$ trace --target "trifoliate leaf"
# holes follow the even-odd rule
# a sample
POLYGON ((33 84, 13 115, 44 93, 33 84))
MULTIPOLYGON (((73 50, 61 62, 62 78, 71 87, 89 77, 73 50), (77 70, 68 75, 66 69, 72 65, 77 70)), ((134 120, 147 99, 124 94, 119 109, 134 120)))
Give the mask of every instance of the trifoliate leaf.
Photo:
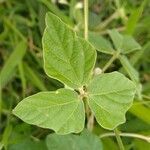
POLYGON ((50 13, 47 13, 46 18, 46 28, 43 37, 42 44, 43 42, 44 62, 44 67, 47 74, 47 75, 60 81, 70 87, 74 88, 78 88, 88 83, 88 82, 91 77, 96 58, 96 52, 94 48, 85 40, 81 38, 77 37, 77 36, 74 31, 65 24, 56 16, 50 13))
POLYGON ((124 123, 125 121, 125 114, 132 104, 135 92, 135 86, 132 81, 131 81, 122 74, 118 72, 114 72, 112 73, 108 73, 97 76, 92 80, 88 87, 88 97, 89 95, 88 103, 94 114, 98 123, 103 127, 107 129, 113 129, 120 124, 124 123))
POLYGON ((45 128, 53 129, 56 133, 61 134, 67 134, 73 132, 77 133, 82 131, 84 127, 85 113, 83 101, 79 98, 77 93, 68 89, 60 89, 55 92, 41 92, 37 94, 28 97, 21 101, 16 107, 13 111, 14 114, 21 119, 27 123, 39 126, 45 128))

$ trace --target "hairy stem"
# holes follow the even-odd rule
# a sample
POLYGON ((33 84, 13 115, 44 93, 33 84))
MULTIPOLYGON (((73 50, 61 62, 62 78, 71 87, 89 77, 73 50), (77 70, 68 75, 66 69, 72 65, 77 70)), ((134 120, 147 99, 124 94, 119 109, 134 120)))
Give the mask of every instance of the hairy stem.
POLYGON ((114 53, 114 54, 111 58, 106 64, 103 68, 102 70, 103 74, 110 66, 113 62, 115 59, 116 61, 117 56, 118 58, 119 52, 118 52, 114 53))
POLYGON ((114 131, 118 145, 120 150, 125 150, 123 144, 123 143, 119 134, 119 131, 116 129, 118 128, 114 129, 114 131))
MULTIPOLYGON (((84 36, 85 40, 88 40, 88 0, 84 0, 84 36)), ((86 104, 87 119, 88 119, 87 127, 89 131, 92 131, 94 123, 94 116, 89 108, 88 104, 86 104)))
POLYGON ((144 98, 150 100, 150 96, 144 95, 141 96, 144 98))
MULTIPOLYGON (((150 143, 150 136, 146 136, 134 133, 119 133, 120 136, 125 137, 137 138, 145 141, 150 143)), ((111 136, 115 136, 115 134, 113 133, 103 133, 105 134, 101 134, 100 137, 101 138, 110 137, 111 136)))
POLYGON ((88 0, 84 0, 84 37, 87 41, 88 39, 88 0))
POLYGON ((110 17, 105 20, 94 29, 94 31, 101 31, 105 28, 106 28, 109 23, 118 17, 118 12, 117 11, 113 13, 110 17))

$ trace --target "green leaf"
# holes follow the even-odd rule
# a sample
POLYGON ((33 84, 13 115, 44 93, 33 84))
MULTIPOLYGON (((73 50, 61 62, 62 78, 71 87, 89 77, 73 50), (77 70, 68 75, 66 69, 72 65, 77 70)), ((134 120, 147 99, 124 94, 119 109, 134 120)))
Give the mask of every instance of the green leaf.
POLYGON ((73 26, 73 24, 70 18, 66 16, 63 12, 64 11, 62 11, 59 9, 58 8, 56 5, 48 0, 40 0, 40 2, 42 2, 49 10, 50 11, 52 12, 64 21, 65 23, 70 25, 73 26))
POLYGON ((56 16, 50 13, 47 13, 46 18, 46 28, 43 37, 42 44, 43 42, 44 56, 44 67, 47 74, 49 76, 56 79, 73 88, 78 88, 88 83, 88 82, 91 77, 96 58, 96 52, 94 48, 85 40, 81 38, 77 37, 77 35, 65 24, 56 16))
POLYGON ((109 30, 109 35, 111 38, 116 49, 116 50, 120 51, 122 47, 123 42, 123 38, 121 34, 115 29, 111 30, 109 30))
POLYGON ((127 35, 123 35, 119 33, 116 29, 112 29, 114 30, 110 30, 109 33, 110 36, 116 49, 117 50, 121 52, 123 54, 127 54, 132 52, 136 50, 140 50, 141 48, 141 46, 136 42, 132 36, 127 35))
POLYGON ((141 48, 141 46, 136 42, 132 36, 124 35, 123 38, 123 44, 121 49, 123 54, 127 54, 136 50, 140 50, 141 48))
POLYGON ((133 82, 135 83, 136 87, 136 92, 138 96, 139 99, 142 99, 142 85, 140 83, 139 74, 136 69, 132 66, 130 62, 126 56, 121 55, 120 54, 119 59, 123 67, 133 82))
POLYGON ((120 124, 124 123, 125 121, 125 114, 132 104, 135 92, 135 86, 132 81, 131 81, 122 74, 118 72, 114 72, 110 73, 102 74, 100 75, 95 77, 91 82, 88 87, 89 95, 88 103, 95 116, 98 123, 103 127, 107 129, 113 129, 120 124))
POLYGON ((12 77, 12 75, 16 66, 19 64, 25 54, 27 46, 26 42, 22 41, 20 42, 19 42, 15 49, 7 60, 5 64, 0 73, 0 86, 3 87, 7 84, 12 77))
POLYGON ((139 83, 139 74, 135 69, 130 63, 127 57, 125 56, 120 55, 119 58, 120 61, 123 67, 126 71, 130 77, 135 83, 139 83))
POLYGON ((150 110, 147 106, 146 108, 142 103, 134 103, 130 109, 129 110, 131 113, 140 119, 149 124, 150 124, 150 120, 149 113, 150 115, 150 110))
POLYGON ((95 135, 91 133, 86 130, 85 130, 79 135, 72 135, 74 134, 66 135, 62 135, 52 134, 48 135, 46 141, 48 149, 49 150, 101 150, 103 149, 102 144, 99 138, 95 135))
POLYGON ((101 36, 93 33, 90 33, 89 36, 89 40, 97 50, 103 53, 110 54, 112 55, 114 52, 114 51, 110 42, 101 36))
POLYGON ((7 149, 10 150, 47 150, 47 149, 46 145, 44 141, 37 141, 39 140, 35 141, 31 140, 33 139, 27 138, 23 140, 22 140, 17 143, 13 144, 10 144, 9 148, 7 149))
MULTIPOLYGON (((149 150, 150 148, 150 143, 146 141, 139 139, 134 139, 133 144, 134 145, 133 149, 142 150, 149 150)), ((148 130, 148 133, 145 134, 148 134, 147 137, 150 133, 148 130)))
POLYGON ((82 131, 84 127, 85 114, 84 105, 83 103, 76 92, 66 89, 60 89, 55 92, 41 92, 37 94, 28 97, 19 103, 13 111, 14 114, 21 119, 27 123, 30 124, 36 125, 44 128, 48 128, 53 129, 56 133, 61 134, 67 134, 73 132, 77 133, 82 131))

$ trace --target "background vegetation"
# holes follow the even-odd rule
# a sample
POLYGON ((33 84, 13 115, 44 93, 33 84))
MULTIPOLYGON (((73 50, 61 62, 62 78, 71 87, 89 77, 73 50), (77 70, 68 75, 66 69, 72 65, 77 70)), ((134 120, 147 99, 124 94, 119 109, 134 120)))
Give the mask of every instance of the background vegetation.
MULTIPOLYGON (((0 142, 0 149, 17 150, 35 150, 59 149, 63 150, 62 144, 66 150, 65 144, 66 141, 63 141, 61 146, 56 149, 58 137, 55 138, 55 136, 51 130, 44 129, 34 126, 28 125, 12 115, 12 110, 24 97, 39 92, 37 91, 55 90, 63 86, 61 83, 46 76, 43 70, 43 63, 42 54, 41 39, 45 25, 45 15, 48 10, 60 17, 64 22, 68 24, 81 36, 83 36, 84 25, 83 10, 83 1, 77 0, 0 0, 0 142), (54 137, 48 136, 46 135, 53 135, 54 137)), ((125 71, 119 61, 115 60, 107 70, 106 72, 117 70, 121 71, 132 79, 133 79, 132 73, 136 74, 138 78, 139 92, 135 99, 132 107, 127 114, 127 122, 119 127, 119 130, 123 133, 135 133, 139 135, 144 135, 143 140, 136 138, 123 137, 123 141, 124 145, 127 150, 149 150, 150 146, 148 136, 150 133, 150 111, 149 107, 150 93, 150 0, 89 0, 89 38, 98 47, 101 41, 97 41, 98 38, 110 40, 108 34, 108 29, 117 29, 120 33, 125 34, 132 35, 141 46, 142 48, 127 55, 132 69, 129 69, 129 73, 125 71)), ((102 149, 102 144, 105 150, 118 150, 116 139, 106 134, 111 131, 105 130, 95 123, 92 134, 85 130, 80 136, 82 142, 86 144, 92 142, 90 138, 94 139, 94 134, 99 137, 100 147, 99 149, 102 149), (82 139, 86 139, 87 136, 87 141, 82 139)), ((96 67, 103 68, 112 56, 99 52, 96 67)), ((81 147, 77 149, 85 149, 81 147)))

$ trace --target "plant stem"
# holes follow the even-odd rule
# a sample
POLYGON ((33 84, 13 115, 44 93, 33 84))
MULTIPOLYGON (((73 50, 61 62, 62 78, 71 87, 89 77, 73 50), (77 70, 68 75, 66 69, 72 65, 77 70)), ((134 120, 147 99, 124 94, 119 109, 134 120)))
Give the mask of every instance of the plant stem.
MULTIPOLYGON (((84 0, 84 36, 85 40, 88 40, 88 0, 84 0)), ((88 119, 87 127, 89 131, 92 131, 94 123, 94 116, 90 110, 88 104, 86 104, 87 117, 88 119)))
POLYGON ((91 131, 93 130, 94 122, 94 116, 92 112, 91 112, 90 116, 88 118, 87 128, 90 132, 91 131))
POLYGON ((84 0, 84 37, 87 41, 88 39, 88 0, 84 0))
POLYGON ((0 84, 0 122, 2 122, 1 118, 2 119, 1 117, 2 115, 1 116, 2 112, 2 89, 0 84))
POLYGON ((113 62, 115 59, 116 61, 117 56, 118 58, 119 52, 118 52, 114 53, 114 54, 111 58, 106 64, 103 68, 102 70, 103 74, 110 66, 113 62))
MULTIPOLYGON (((144 140, 150 143, 150 136, 146 136, 134 133, 119 133, 120 136, 125 137, 137 138, 143 140, 144 140)), ((101 134, 100 137, 101 138, 110 137, 111 136, 115 136, 115 134, 113 133, 103 133, 105 134, 101 134)))
POLYGON ((101 31, 112 21, 118 17, 118 12, 117 11, 113 13, 110 17, 105 20, 100 24, 97 26, 96 27, 94 30, 95 31, 101 31))
POLYGON ((125 150, 123 144, 123 143, 119 134, 119 131, 116 129, 118 128, 114 129, 114 131, 118 144, 120 150, 125 150))
POLYGON ((141 96, 144 98, 150 100, 150 96, 144 95, 141 96))

